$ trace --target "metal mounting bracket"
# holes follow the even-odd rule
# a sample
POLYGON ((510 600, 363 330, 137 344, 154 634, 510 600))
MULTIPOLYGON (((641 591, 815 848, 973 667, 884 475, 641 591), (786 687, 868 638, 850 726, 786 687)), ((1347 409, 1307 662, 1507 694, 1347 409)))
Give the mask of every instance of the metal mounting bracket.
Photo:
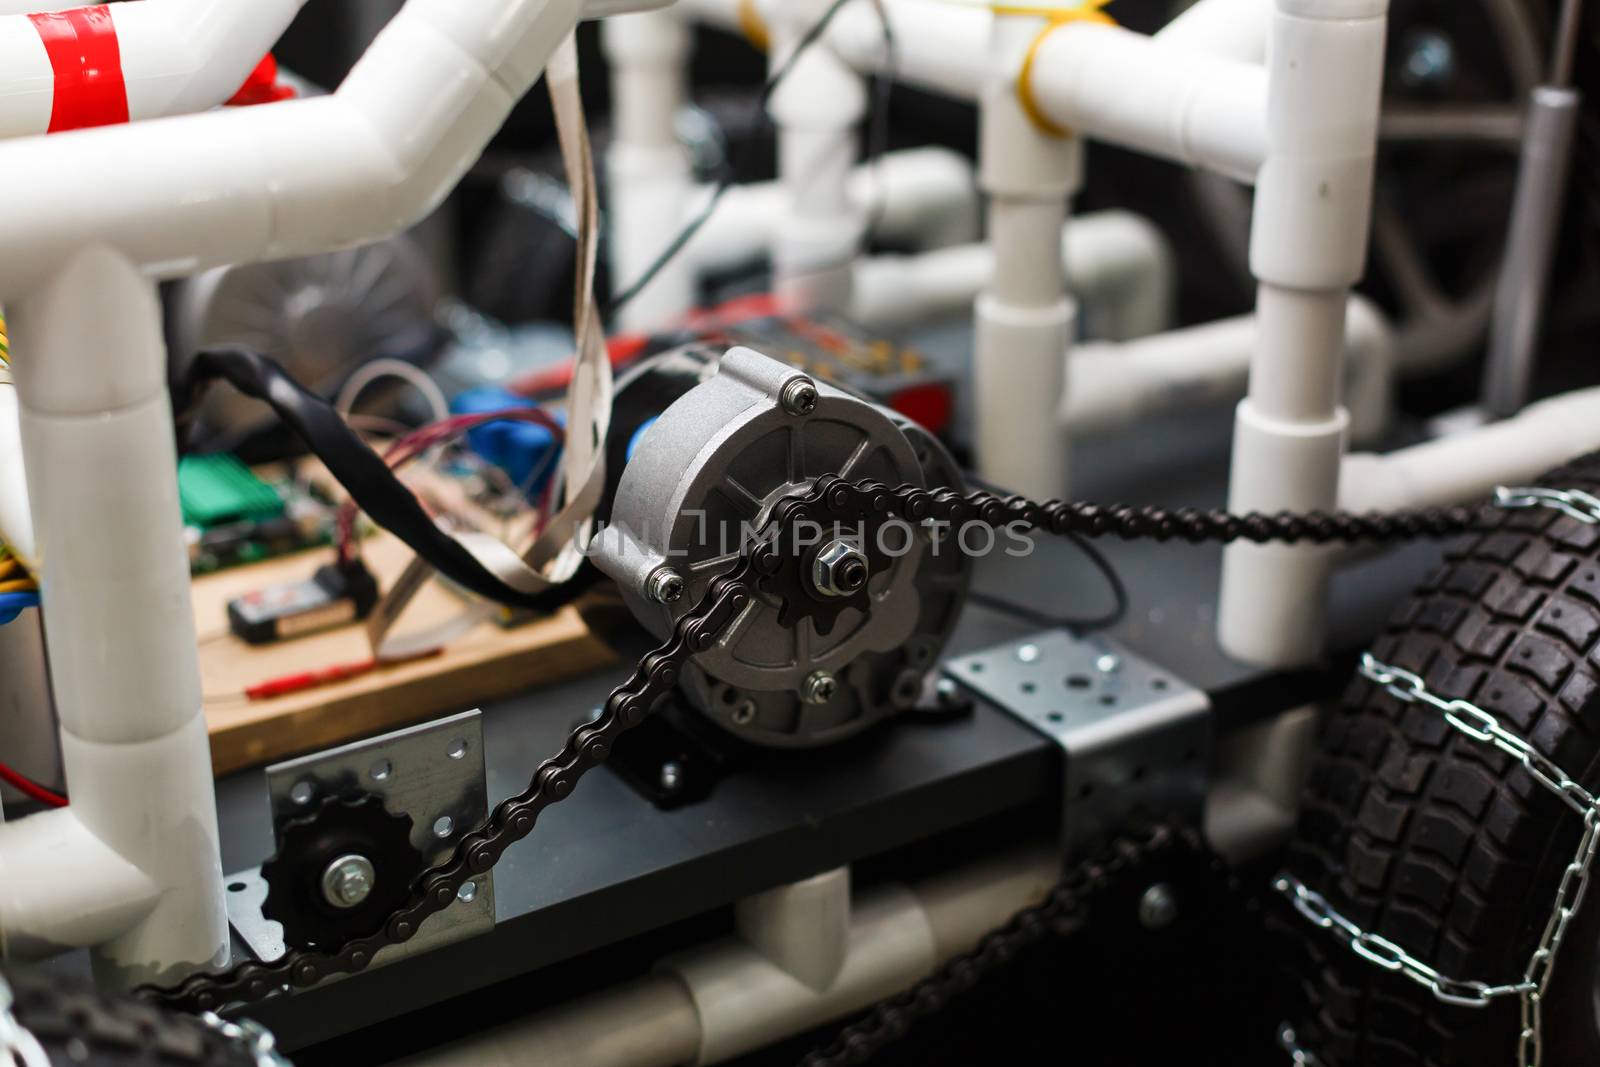
MULTIPOLYGON (((269 766, 266 773, 276 844, 280 847, 279 827, 321 797, 358 791, 380 796, 389 812, 412 816, 411 840, 430 866, 448 858, 462 833, 485 822, 488 806, 480 711, 474 710, 269 766)), ((373 959, 375 968, 490 931, 496 922, 492 871, 469 881, 454 904, 424 921, 414 939, 382 949, 373 959)), ((228 915, 235 930, 259 960, 272 963, 285 954, 281 925, 262 916, 267 887, 257 866, 226 878, 228 915)))
POLYGON ((985 699, 1056 741, 1064 751, 1062 845, 1068 856, 1081 854, 1140 819, 1200 826, 1212 740, 1212 723, 1208 695, 1146 660, 1105 640, 1080 640, 1063 631, 1052 631, 952 660, 945 665, 945 673, 985 699))

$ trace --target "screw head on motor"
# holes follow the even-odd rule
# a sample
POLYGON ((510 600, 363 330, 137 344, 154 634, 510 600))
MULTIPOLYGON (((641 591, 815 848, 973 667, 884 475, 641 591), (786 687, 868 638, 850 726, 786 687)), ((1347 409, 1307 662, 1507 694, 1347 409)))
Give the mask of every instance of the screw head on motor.
POLYGON ((653 571, 647 581, 647 593, 652 600, 663 605, 670 605, 682 599, 686 588, 684 580, 678 573, 669 567, 663 566, 653 571))
POLYGON ((780 394, 780 403, 784 410, 790 414, 801 417, 807 416, 814 412, 817 405, 819 396, 816 385, 809 377, 798 376, 785 383, 780 394))
POLYGON ((833 699, 838 689, 838 682, 831 673, 824 671, 815 671, 804 679, 801 688, 801 697, 807 704, 823 704, 833 699))

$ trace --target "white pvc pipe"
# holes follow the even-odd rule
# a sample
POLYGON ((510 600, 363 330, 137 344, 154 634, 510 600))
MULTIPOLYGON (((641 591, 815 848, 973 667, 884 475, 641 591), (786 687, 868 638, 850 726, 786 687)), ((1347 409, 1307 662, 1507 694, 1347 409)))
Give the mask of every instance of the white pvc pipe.
POLYGON ((1082 141, 1040 129, 1018 99, 1015 80, 1000 73, 1019 69, 1030 45, 1046 24, 1043 14, 994 17, 988 42, 992 76, 980 101, 980 183, 989 197, 988 231, 994 266, 991 280, 976 302, 974 357, 975 444, 980 473, 988 480, 1033 497, 1048 498, 1066 493, 1068 473, 1067 437, 1057 424, 1056 411, 1066 378, 1062 355, 1076 333, 1077 307, 1067 293, 1060 242, 1069 200, 1082 182, 1082 141))
MULTIPOLYGON (((1134 425, 1147 416, 1239 400, 1245 393, 1252 354, 1257 348, 1258 322, 1252 314, 1119 344, 1101 342, 1078 345, 1068 362, 1068 382, 1060 417, 1076 437, 1106 433, 1134 425)), ((1389 424, 1392 376, 1393 333, 1382 313, 1370 301, 1355 296, 1348 302, 1344 335, 1344 377, 1339 389, 1351 414, 1351 437, 1364 442, 1378 439, 1389 424)))
MULTIPOLYGON (((210 0, 143 0, 106 7, 118 51, 129 119, 137 120, 204 110, 225 102, 243 85, 247 77, 277 41, 303 5, 304 0, 252 0, 248 3, 215 3, 210 0)), ((0 16, 0 138, 45 133, 51 126, 58 88, 54 69, 37 26, 26 14, 0 16)), ((60 92, 80 91, 67 84, 60 92)))
MULTIPOLYGON (((208 738, 200 694, 197 646, 184 550, 160 305, 152 284, 119 252, 90 246, 34 291, 8 303, 10 334, 17 349, 29 354, 15 365, 24 455, 41 559, 43 618, 73 817, 92 836, 154 883, 160 895, 129 928, 96 942, 95 969, 108 984, 127 986, 194 963, 222 964, 228 944, 208 738)), ((13 882, 13 868, 27 868, 28 820, 0 829, 0 881, 13 882)), ((128 915, 120 897, 127 879, 112 879, 77 890, 74 900, 98 896, 100 914, 128 915)), ((41 904, 36 912, 0 918, 7 940, 50 941, 51 934, 26 923, 51 911, 41 904)), ((24 885, 26 896, 48 893, 50 884, 24 885)))
MULTIPOLYGON (((1234 512, 1327 511, 1337 506, 1340 459, 1350 420, 1339 402, 1346 302, 1366 260, 1383 70, 1387 0, 1277 0, 1272 37, 1268 151, 1256 189, 1250 265, 1260 283, 1257 308, 1259 332, 1247 398, 1237 408, 1229 505, 1234 512)), ((1321 655, 1325 631, 1329 552, 1312 547, 1233 545, 1225 552, 1219 608, 1219 640, 1226 653, 1244 662, 1277 667, 1301 665, 1321 655)))
MULTIPOLYGON (((849 195, 860 210, 874 219, 874 236, 916 249, 936 249, 977 239, 980 228, 980 201, 971 163, 959 153, 944 148, 926 147, 889 152, 879 159, 856 167, 849 178, 849 195)), ((786 196, 784 188, 774 181, 733 186, 727 190, 714 213, 686 247, 682 257, 703 271, 737 268, 770 255, 786 196)), ((696 215, 709 191, 701 189, 690 202, 688 215, 696 215)))
MULTIPOLYGON (((1081 307, 1089 335, 1110 340, 1126 340, 1166 330, 1173 312, 1176 264, 1172 248, 1158 228, 1141 216, 1121 211, 1104 211, 1070 219, 1062 231, 1061 244, 1066 276, 1081 307)), ((857 262, 851 319, 872 329, 891 332, 971 312, 972 301, 993 279, 993 252, 987 244, 972 244, 917 254, 868 257, 857 262)))
MULTIPOLYGON (((791 954, 785 949, 774 956, 743 937, 728 937, 664 960, 656 974, 405 1059, 402 1067, 505 1067, 547 1063, 573 1067, 676 1067, 723 1062, 853 1012, 910 986, 947 958, 973 949, 983 935, 1027 906, 1040 902, 1059 876, 1059 855, 1047 847, 984 860, 907 886, 889 883, 857 895, 840 915, 837 897, 823 897, 828 942, 837 939, 842 952, 831 981, 820 989, 785 968, 791 954)), ((793 916, 770 918, 800 934, 819 901, 813 894, 790 895, 784 887, 756 898, 797 909, 793 916)), ((811 952, 793 947, 803 958, 811 952)))
POLYGON ((1486 500, 1496 487, 1534 484, 1538 476, 1583 454, 1600 449, 1600 388, 1591 388, 1547 399, 1526 408, 1513 418, 1383 455, 1355 454, 1344 458, 1340 482, 1339 506, 1355 511, 1387 511, 1405 508, 1444 506, 1486 500))
MULTIPOLYGON (((173 467, 176 460, 155 281, 217 265, 312 254, 372 240, 417 222, 451 189, 581 16, 579 0, 501 0, 462 7, 456 0, 409 0, 334 95, 308 100, 0 143, 0 200, 29 207, 0 217, 0 299, 11 313, 25 457, 40 554, 52 673, 74 810, 85 828, 161 887, 156 909, 96 952, 101 973, 120 983, 219 959, 227 944, 213 794, 173 467)), ((12 823, 0 830, 0 870, 26 854, 12 823)), ((107 883, 104 900, 115 903, 126 888, 107 883)), ((31 933, 8 929, 8 941, 31 933)))
POLYGON ((38 562, 35 539, 23 465, 18 403, 15 388, 10 384, 0 382, 0 540, 30 570, 36 569, 38 562))
MULTIPOLYGON (((1215 17, 1208 12, 1194 30, 1182 29, 1172 40, 1151 38, 1118 28, 1072 22, 1052 30, 1040 44, 1034 61, 1032 86, 1036 102, 1050 121, 1083 135, 1218 172, 1244 182, 1253 182, 1266 152, 1266 73, 1255 58, 1258 15, 1236 28, 1237 36, 1227 45, 1209 29, 1215 17)), ((1020 70, 1023 53, 1044 24, 1037 24, 1028 39, 1014 45, 1002 66, 975 43, 988 38, 991 25, 1016 16, 995 19, 982 5, 938 5, 916 0, 883 0, 896 42, 895 77, 904 84, 966 100, 982 100, 989 82, 1010 84, 1020 70)), ((871 0, 859 0, 837 13, 825 39, 841 58, 862 74, 882 70, 887 61, 880 15, 871 0)), ((740 0, 682 0, 689 16, 736 32, 741 30, 740 0)))
POLYGON ((334 94, 307 100, 83 131, 71 137, 22 139, 0 144, 0 199, 29 205, 29 211, 9 213, 0 225, 9 253, 0 264, 0 299, 24 292, 86 242, 116 248, 154 277, 176 277, 224 264, 309 255, 364 243, 417 222, 444 198, 509 112, 512 103, 535 82, 550 51, 579 15, 578 0, 503 0, 464 7, 452 0, 409 0, 334 94), (119 180, 109 188, 103 178, 112 172, 119 180))
POLYGON ((1153 36, 1157 41, 1194 52, 1212 55, 1251 64, 1262 64, 1265 60, 1273 7, 1272 0, 1197 0, 1153 36))
MULTIPOLYGON (((613 275, 622 287, 641 277, 678 233, 694 188, 689 158, 676 133, 676 115, 688 98, 689 29, 678 13, 670 10, 622 16, 607 21, 601 29, 612 89, 613 139, 607 151, 609 246, 613 275)), ((697 291, 694 264, 681 254, 667 263, 650 283, 626 305, 614 327, 626 330, 649 330, 667 326, 694 305, 697 291)))
POLYGON ((1243 182, 1253 182, 1267 151, 1267 72, 1259 65, 1193 51, 1120 28, 1083 23, 1064 25, 1050 33, 1038 47, 1032 85, 1040 108, 1051 121, 1087 136, 1193 166, 1204 167, 1243 182))
POLYGON ((92 947, 121 935, 149 915, 159 899, 159 886, 85 827, 74 810, 66 809, 41 813, 10 824, 2 823, 6 848, 0 866, 0 954, 10 958, 39 959, 65 950, 92 947))
MULTIPOLYGON (((886 64, 882 16, 888 19, 896 45, 895 78, 906 85, 964 100, 977 101, 989 71, 986 52, 974 43, 987 39, 991 21, 988 11, 979 5, 940 5, 918 0, 884 0, 881 15, 873 0, 857 0, 836 13, 824 36, 831 49, 860 73, 873 73, 886 64)), ((728 32, 746 35, 747 19, 754 18, 766 28, 761 16, 769 5, 743 0, 680 0, 675 7, 689 17, 728 32)))
MULTIPOLYGON (((895 76, 898 81, 920 89, 964 100, 978 101, 990 76, 989 55, 979 43, 988 39, 993 19, 981 5, 945 5, 916 0, 884 0, 882 14, 889 22, 896 48, 895 76)), ((872 0, 858 0, 839 12, 827 31, 826 41, 847 62, 862 74, 883 69, 887 61, 881 16, 872 0)))
POLYGON ((825 16, 829 4, 806 0, 788 0, 769 19, 772 44, 769 62, 770 72, 788 71, 767 104, 777 136, 779 182, 787 193, 772 248, 774 290, 790 306, 803 309, 842 310, 849 305, 853 261, 860 249, 866 225, 865 215, 850 194, 849 181, 858 154, 857 127, 866 114, 867 100, 863 79, 828 48, 796 49, 811 26, 825 16))

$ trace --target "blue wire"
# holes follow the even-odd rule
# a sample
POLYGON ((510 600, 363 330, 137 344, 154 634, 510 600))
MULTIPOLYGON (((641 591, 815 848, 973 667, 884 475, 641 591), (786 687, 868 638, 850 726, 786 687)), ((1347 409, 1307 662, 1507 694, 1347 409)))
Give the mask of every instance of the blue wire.
POLYGON ((6 625, 14 621, 22 610, 39 607, 40 601, 38 593, 10 593, 0 594, 0 626, 6 625))

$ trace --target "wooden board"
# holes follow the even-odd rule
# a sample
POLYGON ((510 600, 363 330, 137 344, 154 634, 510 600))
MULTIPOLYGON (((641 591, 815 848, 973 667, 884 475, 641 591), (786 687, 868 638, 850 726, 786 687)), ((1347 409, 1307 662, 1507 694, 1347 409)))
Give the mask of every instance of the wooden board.
MULTIPOLYGON (((201 675, 215 772, 220 775, 382 732, 613 664, 616 656, 589 629, 575 607, 508 631, 488 620, 454 641, 437 657, 399 664, 337 684, 256 702, 246 702, 241 695, 247 687, 290 674, 366 660, 371 654, 362 623, 268 646, 250 646, 229 633, 225 604, 232 598, 269 585, 306 579, 332 555, 326 548, 201 577, 193 582, 193 601, 200 646, 201 675)), ((465 602, 437 582, 430 582, 416 597, 399 624, 400 633, 439 624, 463 610, 465 602)), ((407 565, 412 555, 396 538, 380 532, 363 541, 363 558, 385 589, 407 565)))

